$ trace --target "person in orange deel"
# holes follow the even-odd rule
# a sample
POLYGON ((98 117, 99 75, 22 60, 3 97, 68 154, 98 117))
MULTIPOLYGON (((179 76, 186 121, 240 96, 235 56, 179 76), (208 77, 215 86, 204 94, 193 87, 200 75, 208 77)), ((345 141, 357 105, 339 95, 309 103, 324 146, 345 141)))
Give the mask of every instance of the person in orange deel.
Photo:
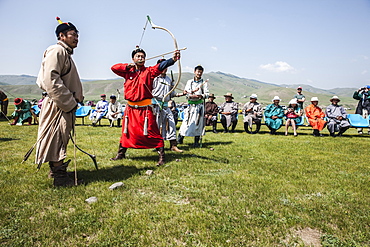
POLYGON ((322 136, 319 131, 323 130, 327 122, 323 119, 325 118, 325 114, 322 110, 318 105, 318 98, 316 97, 312 97, 311 100, 311 104, 305 108, 305 112, 309 122, 313 129, 313 135, 316 136, 322 136))

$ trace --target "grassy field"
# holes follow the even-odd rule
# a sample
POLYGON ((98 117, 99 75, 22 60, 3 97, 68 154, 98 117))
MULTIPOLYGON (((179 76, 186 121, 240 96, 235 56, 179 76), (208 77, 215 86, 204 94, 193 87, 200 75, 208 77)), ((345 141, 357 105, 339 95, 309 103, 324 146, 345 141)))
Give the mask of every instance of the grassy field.
MULTIPOLYGON (((0 121, 0 243, 4 246, 311 246, 370 246, 370 226, 369 135, 358 136, 355 129, 351 129, 342 137, 313 137, 311 128, 300 127, 298 137, 284 136, 282 128, 277 136, 269 135, 264 125, 260 134, 249 135, 244 132, 240 120, 236 133, 214 134, 208 131, 203 140, 203 147, 198 149, 191 148, 193 139, 186 136, 184 144, 178 146, 186 151, 182 154, 166 151, 167 163, 161 167, 155 167, 158 155, 150 150, 128 150, 127 159, 115 162, 108 160, 116 154, 121 129, 109 128, 107 120, 103 120, 103 127, 76 126, 77 143, 83 149, 96 155, 100 170, 96 171, 91 160, 87 155, 77 152, 77 167, 79 178, 83 178, 86 184, 75 188, 52 188, 52 180, 47 178, 48 167, 45 163, 38 173, 32 155, 29 161, 21 164, 23 156, 36 140, 37 126, 9 126, 7 121, 0 121), (115 190, 107 189, 112 183, 123 181, 125 185, 115 190), (98 198, 97 203, 89 204, 84 200, 93 196, 98 198), (155 170, 151 176, 146 175, 146 170, 155 170)), ((68 154, 74 161, 74 148, 70 143, 68 154)))

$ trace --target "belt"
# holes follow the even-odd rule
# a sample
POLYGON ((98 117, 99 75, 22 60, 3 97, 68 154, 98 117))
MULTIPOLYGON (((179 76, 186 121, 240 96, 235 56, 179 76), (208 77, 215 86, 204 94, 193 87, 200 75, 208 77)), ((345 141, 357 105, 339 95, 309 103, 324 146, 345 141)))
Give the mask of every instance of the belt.
POLYGON ((203 99, 199 99, 201 100, 194 101, 188 100, 188 104, 202 104, 203 103, 203 99))
POLYGON ((151 105, 152 103, 151 104, 151 99, 145 99, 141 101, 132 102, 134 101, 129 101, 128 100, 127 105, 134 108, 146 107, 151 105))
POLYGON ((164 102, 159 100, 156 100, 154 97, 151 101, 153 105, 159 105, 163 107, 168 107, 168 102, 164 102))

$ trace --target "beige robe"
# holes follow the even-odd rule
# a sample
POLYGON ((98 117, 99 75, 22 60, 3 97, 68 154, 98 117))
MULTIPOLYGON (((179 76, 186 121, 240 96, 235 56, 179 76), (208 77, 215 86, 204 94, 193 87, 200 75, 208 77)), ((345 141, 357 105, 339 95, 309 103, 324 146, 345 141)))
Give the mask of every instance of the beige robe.
POLYGON ((45 99, 39 116, 38 143, 36 150, 36 164, 41 164, 49 161, 56 162, 66 158, 67 145, 69 140, 69 133, 74 128, 75 118, 75 111, 71 111, 77 106, 77 102, 83 101, 83 91, 81 82, 75 65, 71 57, 73 50, 64 43, 60 41, 55 45, 51 46, 45 51, 38 77, 36 82, 40 88, 47 92, 48 96, 45 99))

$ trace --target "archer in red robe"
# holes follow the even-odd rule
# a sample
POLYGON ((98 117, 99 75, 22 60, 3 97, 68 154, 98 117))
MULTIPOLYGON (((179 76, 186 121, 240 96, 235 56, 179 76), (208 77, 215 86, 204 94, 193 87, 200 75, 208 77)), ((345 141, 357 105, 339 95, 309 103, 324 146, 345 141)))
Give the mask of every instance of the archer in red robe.
POLYGON ((120 139, 120 143, 118 152, 115 158, 111 160, 117 160, 125 158, 125 154, 128 148, 145 149, 156 148, 159 154, 159 160, 157 165, 164 165, 164 142, 157 125, 156 120, 151 107, 151 103, 154 78, 160 75, 164 69, 174 64, 179 58, 179 53, 177 50, 172 58, 164 61, 154 66, 148 67, 144 66, 146 54, 144 50, 137 48, 132 53, 132 59, 134 63, 126 64, 120 63, 112 66, 112 71, 125 79, 124 86, 124 97, 128 102, 125 110, 122 127, 122 135, 120 139))

